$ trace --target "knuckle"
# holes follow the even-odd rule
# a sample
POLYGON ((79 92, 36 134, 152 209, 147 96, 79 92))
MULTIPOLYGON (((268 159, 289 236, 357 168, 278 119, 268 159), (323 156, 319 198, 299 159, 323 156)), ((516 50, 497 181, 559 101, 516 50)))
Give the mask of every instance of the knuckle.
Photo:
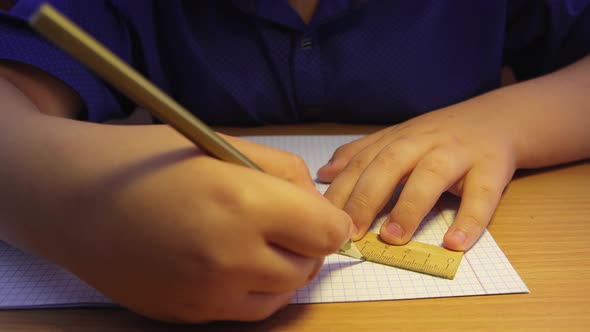
POLYGON ((353 147, 351 143, 347 143, 336 148, 333 154, 333 159, 350 158, 353 154, 353 147))
POLYGON ((396 220, 401 220, 399 221, 408 220, 412 220, 416 218, 416 217, 420 215, 420 211, 419 206, 416 202, 407 199, 403 199, 396 203, 394 208, 391 213, 392 217, 396 220))
POLYGON ((220 185, 209 192, 208 195, 213 203, 213 205, 219 207, 223 207, 223 211, 227 214, 232 215, 240 215, 245 207, 247 207, 250 200, 254 199, 249 191, 243 190, 239 190, 239 188, 234 188, 234 190, 227 190, 220 185))
POLYGON ((370 196, 369 196, 365 193, 360 191, 356 191, 351 194, 347 203, 347 208, 357 209, 361 210, 361 211, 372 208, 374 204, 370 196))
POLYGON ((465 139, 462 135, 454 134, 452 134, 449 138, 449 144, 453 146, 463 146, 463 147, 467 145, 466 143, 467 143, 465 139))
POLYGON ((474 198, 485 201, 495 201, 499 196, 502 190, 499 185, 491 182, 485 182, 477 185, 474 189, 472 195, 474 198))
POLYGON ((413 139, 402 136, 396 138, 395 142, 391 143, 380 150, 378 154, 373 159, 372 163, 384 170, 392 171, 396 169, 396 166, 407 164, 407 156, 411 156, 416 149, 416 145, 413 139))
POLYGON ((281 162, 275 163, 272 167, 272 173, 276 176, 278 176, 288 181, 292 182, 297 179, 302 177, 308 173, 305 161, 301 156, 285 151, 278 151, 277 155, 281 157, 277 159, 281 162))
POLYGON ((473 230, 480 229, 484 228, 487 223, 482 220, 484 219, 480 216, 478 216, 472 212, 469 212, 463 215, 462 215, 460 220, 461 224, 460 228, 464 229, 468 232, 472 232, 473 230))
POLYGON ((348 194, 347 193, 340 190, 337 190, 335 186, 333 185, 328 188, 324 195, 335 207, 341 208, 345 205, 347 198, 348 194))
POLYGON ((422 170, 432 176, 439 177, 439 178, 447 176, 449 172, 450 168, 450 161, 448 155, 443 153, 433 153, 427 158, 423 160, 421 166, 422 170))
POLYGON ((397 150, 400 155, 404 155, 415 149, 417 143, 416 142, 415 138, 410 135, 403 133, 401 133, 396 136, 394 143, 390 144, 387 148, 392 149, 394 146, 396 151, 397 150))
POLYGON ((289 180, 305 179, 310 178, 309 171, 309 170, 305 161, 301 156, 295 154, 291 154, 291 158, 292 158, 291 162, 293 173, 288 177, 288 181, 289 180))
POLYGON ((387 147, 382 150, 377 155, 374 159, 374 163, 382 168, 387 169, 391 168, 392 165, 396 165, 400 163, 402 154, 400 150, 395 148, 387 147))
POLYGON ((367 163, 364 159, 360 158, 357 157, 350 160, 346 166, 343 172, 345 172, 355 174, 360 174, 365 168, 367 164, 367 163))
POLYGON ((297 170, 295 171, 307 170, 307 166, 305 160, 299 155, 295 154, 291 154, 292 161, 291 162, 293 166, 293 169, 297 170))

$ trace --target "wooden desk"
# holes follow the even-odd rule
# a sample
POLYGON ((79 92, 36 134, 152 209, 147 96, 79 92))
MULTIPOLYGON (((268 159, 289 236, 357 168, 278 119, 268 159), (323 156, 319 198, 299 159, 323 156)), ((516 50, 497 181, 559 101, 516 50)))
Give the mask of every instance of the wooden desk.
MULTIPOLYGON (((520 172, 508 187, 489 228, 494 237, 530 290, 531 294, 522 294, 350 303, 302 305, 292 305, 262 323, 224 323, 190 326, 175 326, 151 321, 122 309, 73 309, 0 311, 0 331, 203 331, 371 331, 494 330, 590 330, 590 161, 537 171, 520 172)), ((275 127, 251 129, 220 129, 235 134, 275 134, 364 133, 373 131, 376 127, 362 127, 317 125, 302 127, 275 127)))

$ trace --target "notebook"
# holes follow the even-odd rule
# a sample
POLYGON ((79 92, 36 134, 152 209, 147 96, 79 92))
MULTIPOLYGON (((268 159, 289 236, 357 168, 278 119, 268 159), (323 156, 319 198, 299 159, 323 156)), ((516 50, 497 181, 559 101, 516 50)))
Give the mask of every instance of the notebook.
MULTIPOLYGON (((298 290, 291 303, 317 303, 384 300, 519 293, 529 293, 528 289, 490 234, 487 229, 476 244, 465 255, 454 279, 449 280, 369 262, 363 262, 340 255, 330 255, 316 278, 304 288, 298 290)), ((112 306, 116 304, 70 273, 46 260, 29 254, 0 241, 0 308, 25 308, 91 306, 112 306)), ((329 159, 336 148, 359 136, 252 136, 247 139, 296 153, 305 159, 312 175, 329 159)), ((444 195, 425 219, 414 236, 413 240, 440 246, 445 231, 453 220, 460 201, 456 198, 444 195)), ((384 214, 376 219, 370 231, 377 232, 384 219, 384 214)), ((318 184, 318 190, 325 191, 328 185, 318 184)), ((395 194, 386 210, 394 204, 396 199, 395 194)))

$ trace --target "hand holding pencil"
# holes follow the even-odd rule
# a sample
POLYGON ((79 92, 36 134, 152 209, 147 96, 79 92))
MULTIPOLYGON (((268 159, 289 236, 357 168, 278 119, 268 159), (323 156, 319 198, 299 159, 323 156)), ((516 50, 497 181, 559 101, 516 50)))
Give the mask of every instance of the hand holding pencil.
MULTIPOLYGON (((117 303, 149 317, 173 321, 196 322, 212 320, 258 320, 266 317, 288 303, 295 290, 310 282, 320 269, 324 256, 334 252, 350 236, 351 220, 344 212, 334 207, 316 191, 306 168, 297 156, 236 138, 225 137, 223 149, 234 146, 252 158, 226 162, 207 156, 202 150, 225 160, 230 159, 218 155, 206 144, 197 148, 190 135, 178 129, 189 141, 167 126, 117 126, 85 123, 46 116, 35 116, 25 121, 36 129, 27 140, 42 141, 44 149, 38 151, 39 157, 49 155, 61 157, 45 158, 29 167, 31 184, 52 192, 56 204, 33 211, 45 219, 23 243, 36 243, 32 251, 57 263, 74 273, 117 303), (254 169, 258 164, 265 172, 254 169), (34 171, 37 163, 42 170, 34 171)), ((75 45, 68 34, 57 32, 64 44, 75 45)), ((36 15, 33 21, 43 27, 43 15, 36 15)), ((140 105, 150 109, 151 103, 136 99, 140 105)), ((163 120, 173 121, 161 114, 163 120)))

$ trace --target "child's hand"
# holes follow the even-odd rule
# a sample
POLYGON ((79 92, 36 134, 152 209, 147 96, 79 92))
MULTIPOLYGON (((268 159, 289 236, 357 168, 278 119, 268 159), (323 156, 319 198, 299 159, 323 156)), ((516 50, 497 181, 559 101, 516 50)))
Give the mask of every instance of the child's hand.
POLYGON ((482 111, 460 105, 422 115, 399 125, 388 128, 343 146, 338 149, 329 163, 318 172, 319 179, 332 183, 325 196, 337 206, 342 207, 351 216, 358 230, 353 239, 362 237, 378 213, 388 201, 398 184, 405 183, 399 199, 380 231, 382 239, 393 244, 402 244, 408 242, 419 224, 435 204, 441 194, 446 191, 462 196, 462 202, 455 221, 444 237, 446 247, 456 250, 466 250, 472 246, 487 226, 503 192, 515 170, 514 127, 506 117, 492 109, 482 111))
POLYGON ((590 158, 590 132, 588 128, 588 91, 590 72, 590 55, 574 64, 544 76, 499 89, 449 107, 417 117, 339 148, 328 165, 324 166, 317 174, 321 181, 333 182, 326 194, 329 199, 350 214, 358 230, 356 239, 364 234, 375 216, 388 200, 398 184, 405 183, 400 197, 380 232, 385 241, 401 245, 409 240, 423 218, 434 205, 441 193, 448 191, 462 196, 462 202, 455 220, 444 237, 444 243, 449 249, 468 250, 479 237, 489 222, 503 191, 517 168, 536 168, 590 158))
POLYGON ((119 304, 150 317, 173 321, 254 320, 265 318, 288 303, 295 291, 312 280, 320 269, 324 256, 335 252, 350 235, 351 218, 315 190, 305 164, 294 155, 250 142, 229 138, 234 145, 262 167, 268 174, 217 160, 201 154, 193 145, 165 126, 110 128, 100 134, 101 145, 80 135, 81 144, 86 146, 87 151, 75 157, 77 165, 68 171, 71 180, 80 185, 69 199, 75 212, 56 225, 55 235, 63 252, 54 254, 52 258, 78 275, 119 304))
POLYGON ((78 113, 79 100, 66 86, 56 87, 56 80, 39 74, 32 75, 22 68, 22 72, 0 64, 0 96, 3 120, 0 124, 0 155, 7 157, 0 165, 0 212, 0 233, 3 240, 51 260, 70 270, 119 304, 150 317, 176 321, 237 320, 255 320, 264 318, 288 303, 296 289, 305 285, 315 277, 326 255, 333 253, 350 237, 351 218, 317 192, 302 160, 288 153, 237 139, 227 138, 268 173, 261 172, 217 160, 207 156, 171 128, 164 126, 113 126, 90 124, 44 115, 40 112, 72 117, 78 113))

